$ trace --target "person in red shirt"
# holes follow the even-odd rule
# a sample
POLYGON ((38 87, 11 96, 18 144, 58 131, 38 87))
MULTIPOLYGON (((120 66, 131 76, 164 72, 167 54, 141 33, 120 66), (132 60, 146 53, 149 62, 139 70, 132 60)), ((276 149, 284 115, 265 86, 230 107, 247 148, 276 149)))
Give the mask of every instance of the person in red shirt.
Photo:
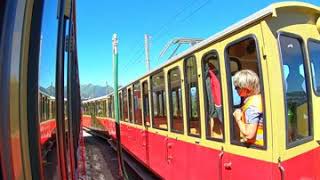
POLYGON ((218 138, 222 139, 221 138, 223 137, 222 130, 223 125, 222 122, 222 117, 221 98, 221 84, 219 78, 217 77, 218 73, 218 71, 214 65, 212 63, 208 62, 208 76, 210 79, 210 87, 211 99, 212 103, 208 103, 212 106, 213 111, 211 111, 209 115, 210 119, 211 133, 211 137, 218 138))

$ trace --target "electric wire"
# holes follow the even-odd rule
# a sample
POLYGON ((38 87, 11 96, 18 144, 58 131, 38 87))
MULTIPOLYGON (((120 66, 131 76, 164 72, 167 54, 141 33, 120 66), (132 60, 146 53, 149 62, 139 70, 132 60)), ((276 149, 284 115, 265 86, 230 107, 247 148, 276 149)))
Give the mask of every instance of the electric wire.
MULTIPOLYGON (((193 0, 191 1, 190 1, 182 8, 168 21, 163 25, 161 27, 155 34, 153 44, 159 43, 161 39, 166 36, 169 36, 170 32, 170 28, 173 23, 177 24, 178 23, 182 23, 189 19, 210 2, 210 0, 207 0, 200 4, 197 8, 193 10, 182 19, 178 20, 184 12, 197 2, 199 2, 197 0, 193 0)), ((140 48, 135 52, 136 56, 131 56, 135 58, 130 59, 126 65, 122 68, 120 69, 124 72, 127 72, 129 69, 129 67, 132 67, 144 61, 142 57, 144 53, 144 45, 140 45, 140 48)), ((158 62, 159 64, 160 58, 159 57, 157 64, 158 62)))
MULTIPOLYGON (((186 5, 171 18, 170 19, 169 21, 162 26, 161 26, 160 30, 156 33, 155 34, 155 38, 157 39, 162 36, 161 34, 161 30, 162 32, 164 28, 168 28, 170 24, 172 24, 178 17, 179 16, 187 9, 196 2, 196 0, 192 0, 186 5)), ((139 58, 143 55, 144 45, 142 45, 136 53, 137 54, 139 53, 138 59, 139 58), (142 55, 141 53, 142 51, 142 55)), ((131 58, 126 65, 125 64, 124 71, 128 70, 129 65, 132 65, 133 63, 131 58)), ((136 63, 137 59, 136 61, 137 58, 136 57, 134 62, 136 63)), ((138 44, 137 42, 136 44, 138 44)))

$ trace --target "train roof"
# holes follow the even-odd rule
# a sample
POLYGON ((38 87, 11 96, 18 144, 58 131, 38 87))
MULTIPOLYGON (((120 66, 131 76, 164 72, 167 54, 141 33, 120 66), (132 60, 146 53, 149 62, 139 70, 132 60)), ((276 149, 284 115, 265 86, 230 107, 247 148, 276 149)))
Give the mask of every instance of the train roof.
POLYGON ((48 97, 52 100, 55 100, 55 97, 48 94, 47 93, 40 90, 39 93, 48 97))
POLYGON ((105 99, 109 97, 107 96, 111 96, 109 95, 114 94, 112 93, 107 95, 106 95, 94 98, 83 101, 83 103, 93 102, 99 100, 105 99))
MULTIPOLYGON (((320 15, 320 7, 308 3, 292 1, 287 2, 273 3, 265 8, 243 19, 221 31, 200 42, 184 51, 179 54, 174 56, 157 68, 141 76, 133 81, 122 87, 117 90, 123 89, 143 78, 152 74, 158 71, 162 68, 167 66, 196 51, 203 48, 209 44, 219 40, 243 28, 268 16, 277 17, 277 10, 284 9, 290 7, 294 7, 297 9, 307 9, 320 15)), ((83 102, 88 102, 102 99, 108 97, 114 93, 110 93, 110 94, 100 97, 88 100, 83 102)))

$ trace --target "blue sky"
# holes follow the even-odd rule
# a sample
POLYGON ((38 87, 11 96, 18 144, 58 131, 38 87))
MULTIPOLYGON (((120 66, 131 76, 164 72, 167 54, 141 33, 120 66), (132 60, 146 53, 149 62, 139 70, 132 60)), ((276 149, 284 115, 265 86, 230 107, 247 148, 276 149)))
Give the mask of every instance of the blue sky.
MULTIPOLYGON (((90 83, 98 85, 105 85, 107 80, 109 85, 113 85, 112 68, 112 37, 113 33, 117 33, 119 38, 119 84, 124 85, 134 80, 142 75, 146 72, 144 50, 144 34, 148 33, 151 37, 150 57, 151 63, 151 70, 165 62, 166 57, 159 59, 159 55, 165 44, 174 38, 181 37, 206 38, 216 33, 274 2, 280 2, 275 0, 243 1, 192 0, 179 0, 171 1, 167 0, 157 1, 150 1, 136 0, 132 1, 118 0, 114 1, 106 0, 93 0, 89 2, 88 0, 77 0, 78 45, 80 78, 81 85, 90 83)), ((307 2, 320 6, 320 0, 303 1, 307 2)), ((43 71, 46 75, 56 72, 52 69, 43 71)), ((52 23, 48 29, 56 29, 56 24, 52 23)), ((49 56, 50 53, 46 53, 44 49, 41 56, 49 56)), ((52 6, 50 12, 56 11, 56 6, 52 6)), ((46 80, 45 87, 51 81, 46 80)), ((43 48, 50 48, 50 43, 43 48)), ((52 2, 46 1, 47 5, 52 2)))

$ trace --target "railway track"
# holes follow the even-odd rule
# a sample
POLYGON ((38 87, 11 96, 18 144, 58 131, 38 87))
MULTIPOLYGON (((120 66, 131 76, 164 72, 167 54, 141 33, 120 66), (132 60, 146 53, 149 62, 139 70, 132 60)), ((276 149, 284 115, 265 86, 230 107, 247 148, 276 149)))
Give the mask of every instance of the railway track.
MULTIPOLYGON (((86 150, 86 165, 87 179, 90 180, 103 180, 101 179, 113 180, 124 179, 119 176, 118 171, 117 157, 116 148, 113 141, 106 136, 100 134, 94 131, 84 128, 84 135, 86 150)), ((129 180, 142 180, 140 179, 154 180, 161 179, 150 172, 135 160, 127 153, 123 151, 123 155, 125 167, 129 180)))

